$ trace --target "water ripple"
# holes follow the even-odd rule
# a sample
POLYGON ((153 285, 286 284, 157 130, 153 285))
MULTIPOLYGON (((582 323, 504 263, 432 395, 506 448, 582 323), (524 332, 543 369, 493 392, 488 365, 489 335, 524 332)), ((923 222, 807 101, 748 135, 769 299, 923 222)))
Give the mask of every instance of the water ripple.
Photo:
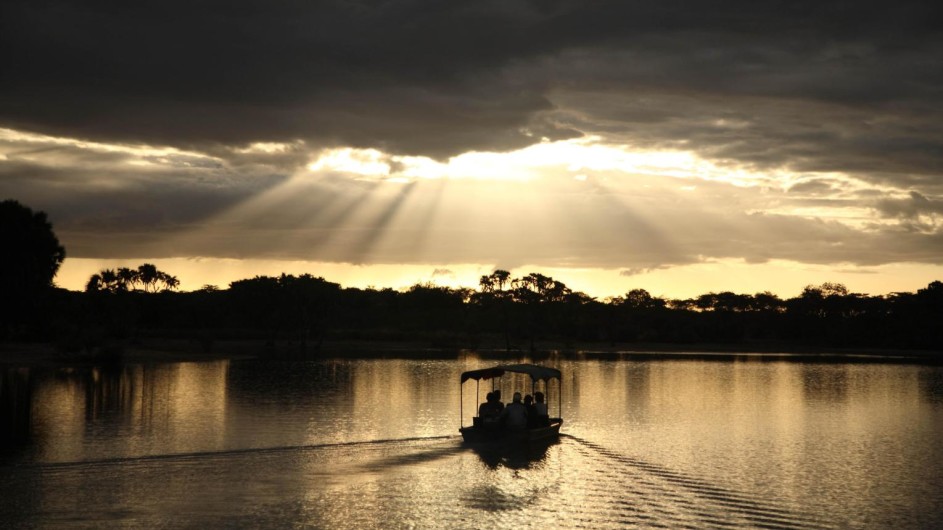
POLYGON ((727 488, 708 479, 614 451, 588 439, 564 434, 560 442, 526 458, 502 453, 497 455, 463 445, 453 436, 411 438, 160 455, 0 468, 0 476, 9 486, 0 490, 8 499, 0 502, 0 514, 24 518, 23 522, 57 525, 68 514, 79 522, 104 521, 160 526, 179 522, 215 524, 228 521, 251 526, 281 526, 301 520, 317 521, 316 526, 342 529, 370 527, 413 528, 578 528, 601 529, 632 527, 661 528, 828 528, 826 524, 784 500, 764 498, 727 488))
POLYGON ((831 528, 826 522, 802 513, 797 508, 779 499, 762 499, 744 492, 739 492, 713 484, 702 478, 619 453, 591 441, 572 435, 562 435, 579 445, 581 454, 598 464, 591 476, 604 479, 587 488, 603 502, 614 502, 606 497, 613 494, 610 489, 612 481, 625 482, 628 478, 634 485, 619 491, 621 495, 629 494, 637 501, 649 506, 649 512, 663 517, 662 522, 685 524, 695 526, 738 527, 742 526, 783 529, 810 528, 831 528))

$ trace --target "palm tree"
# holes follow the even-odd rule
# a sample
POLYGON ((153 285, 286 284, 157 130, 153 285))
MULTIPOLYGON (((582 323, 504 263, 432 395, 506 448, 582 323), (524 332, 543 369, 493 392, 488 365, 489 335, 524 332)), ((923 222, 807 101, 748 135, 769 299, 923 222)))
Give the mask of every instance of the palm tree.
POLYGON ((85 289, 86 292, 96 292, 101 290, 104 288, 101 274, 95 274, 90 277, 87 283, 85 289))
POLYGON ((104 269, 100 272, 101 284, 102 288, 111 292, 115 292, 119 290, 118 279, 118 273, 113 269, 104 269))
POLYGON ((497 269, 492 274, 480 276, 479 284, 483 292, 503 292, 508 282, 511 274, 506 270, 497 269))
POLYGON ((142 287, 145 292, 156 292, 158 289, 158 283, 161 279, 161 273, 154 264, 144 263, 137 268, 136 275, 137 281, 141 283, 142 287))
POLYGON ((86 285, 86 291, 108 291, 114 293, 136 290, 138 286, 147 293, 152 293, 164 290, 172 290, 177 288, 180 283, 176 277, 159 270, 152 264, 145 263, 134 269, 124 267, 116 269, 104 269, 90 278, 86 285))
POLYGON ((176 277, 158 270, 158 280, 164 287, 160 290, 172 290, 176 289, 179 285, 179 281, 176 277))
POLYGON ((118 290, 123 292, 133 290, 135 285, 138 281, 137 272, 129 268, 123 267, 118 269, 116 274, 117 276, 118 290))

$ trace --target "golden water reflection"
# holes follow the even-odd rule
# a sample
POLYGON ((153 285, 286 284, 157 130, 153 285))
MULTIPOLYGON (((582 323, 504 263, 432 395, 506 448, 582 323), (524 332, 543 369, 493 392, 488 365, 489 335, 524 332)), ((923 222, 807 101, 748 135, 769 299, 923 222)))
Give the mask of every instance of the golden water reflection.
POLYGON ((219 446, 225 437, 228 360, 208 363, 184 363, 71 368, 38 375, 32 396, 31 411, 32 424, 30 432, 35 444, 35 459, 43 461, 68 461, 194 451, 219 446))
MULTIPOLYGON (((733 490, 750 499, 775 500, 775 506, 797 507, 848 527, 931 521, 943 495, 943 368, 885 364, 823 364, 739 361, 548 359, 541 362, 562 369, 564 439, 540 456, 517 464, 504 457, 466 451, 457 441, 460 395, 466 423, 490 386, 459 385, 459 373, 495 363, 469 355, 457 360, 327 359, 314 362, 223 361, 45 369, 6 369, 0 379, 5 458, 28 464, 83 462, 82 466, 33 473, 27 468, 2 493, 23 513, 74 514, 96 509, 154 513, 153 524, 167 523, 160 517, 220 515, 265 500, 281 511, 254 514, 259 525, 320 524, 336 527, 421 525, 440 519, 453 523, 472 520, 506 528, 543 517, 539 500, 550 501, 568 515, 617 526, 629 520, 619 508, 633 495, 645 516, 698 525, 697 512, 726 521, 723 506, 688 512, 661 495, 704 482, 711 492, 733 490), (432 498, 448 507, 428 506, 432 498)), ((528 381, 498 381, 506 400, 514 390, 530 391, 528 381)), ((555 384, 550 385, 551 411, 559 400, 555 384)))
MULTIPOLYGON (((688 470, 704 476, 724 476, 739 487, 796 502, 843 503, 851 514, 873 513, 875 498, 905 507, 922 497, 940 495, 938 473, 943 452, 935 441, 943 432, 943 414, 931 380, 939 380, 940 368, 873 364, 808 364, 749 362, 726 363, 681 361, 642 363, 583 361, 571 367, 580 377, 565 387, 569 409, 580 411, 568 424, 568 431, 676 469, 688 470)), ((852 519, 853 524, 870 525, 867 519, 852 519)))

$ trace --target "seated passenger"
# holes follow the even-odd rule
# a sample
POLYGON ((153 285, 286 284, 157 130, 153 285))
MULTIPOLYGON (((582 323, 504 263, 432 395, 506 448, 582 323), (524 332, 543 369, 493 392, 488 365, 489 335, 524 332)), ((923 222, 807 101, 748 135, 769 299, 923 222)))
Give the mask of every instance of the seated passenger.
POLYGON ((502 390, 498 389, 493 392, 495 401, 495 405, 496 409, 500 412, 506 407, 501 400, 501 391, 502 390))
POLYGON ((527 429, 538 427, 538 418, 537 411, 534 405, 534 400, 532 396, 528 394, 524 398, 523 402, 527 412, 527 429))
POLYGON ((510 430, 524 430, 527 426, 527 412, 525 407, 521 401, 522 399, 520 392, 515 392, 513 396, 513 401, 505 407, 502 412, 501 417, 506 428, 510 430))
POLYGON ((494 398, 492 392, 488 392, 486 396, 486 400, 480 404, 478 411, 478 416, 483 417, 493 415, 495 411, 493 405, 494 398))
POLYGON ((499 423, 501 411, 499 407, 494 392, 489 392, 486 397, 486 401, 482 403, 479 407, 478 415, 480 419, 481 424, 486 427, 497 427, 499 423))
POLYGON ((550 426, 548 409, 544 399, 544 394, 541 392, 535 392, 535 402, 534 407, 537 415, 536 424, 539 426, 550 426))

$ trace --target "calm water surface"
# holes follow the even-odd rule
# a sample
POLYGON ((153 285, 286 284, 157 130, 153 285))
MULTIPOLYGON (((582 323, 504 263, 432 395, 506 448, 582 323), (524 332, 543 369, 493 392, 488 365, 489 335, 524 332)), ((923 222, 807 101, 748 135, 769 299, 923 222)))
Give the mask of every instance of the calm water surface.
MULTIPOLYGON (((459 360, 331 360, 305 362, 226 361, 51 369, 5 369, 0 372, 0 427, 4 430, 0 461, 0 525, 13 527, 238 526, 345 528, 382 527, 488 528, 553 527, 864 527, 926 528, 943 526, 943 368, 911 365, 669 360, 548 360, 564 372, 562 409, 565 422, 560 442, 542 450, 504 453, 465 447, 458 436, 461 372, 495 363, 468 356, 459 360)), ((476 406, 474 381, 464 386, 465 423, 476 406)), ((500 383, 506 396, 531 384, 505 377, 500 383)), ((551 411, 559 404, 557 384, 550 385, 551 411)), ((482 383, 479 399, 492 387, 482 383)))

